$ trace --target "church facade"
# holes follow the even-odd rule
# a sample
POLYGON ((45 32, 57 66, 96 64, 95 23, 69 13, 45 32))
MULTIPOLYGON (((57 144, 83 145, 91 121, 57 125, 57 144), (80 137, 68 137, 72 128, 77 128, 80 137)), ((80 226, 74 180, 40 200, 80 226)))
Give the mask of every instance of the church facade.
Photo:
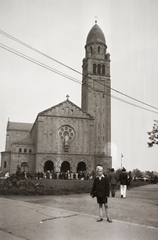
POLYGON ((18 166, 24 171, 32 173, 45 171, 62 172, 70 171, 75 173, 79 171, 85 171, 90 172, 95 169, 97 164, 101 164, 105 170, 112 167, 111 146, 111 90, 110 67, 110 56, 107 52, 107 48, 104 34, 96 22, 87 36, 85 48, 85 57, 82 66, 82 85, 81 108, 70 101, 68 95, 66 100, 57 105, 38 113, 34 124, 13 122, 8 121, 7 125, 6 142, 5 151, 1 153, 1 161, 2 171, 12 174, 16 172, 18 166))

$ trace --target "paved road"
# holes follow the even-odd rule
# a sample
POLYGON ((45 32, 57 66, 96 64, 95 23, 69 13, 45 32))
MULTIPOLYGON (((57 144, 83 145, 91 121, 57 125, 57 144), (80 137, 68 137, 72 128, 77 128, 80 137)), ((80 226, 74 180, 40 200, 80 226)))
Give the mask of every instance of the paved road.
POLYGON ((118 191, 115 198, 109 198, 109 210, 114 222, 109 224, 104 218, 104 221, 100 223, 96 222, 98 211, 98 207, 95 199, 90 198, 87 194, 67 196, 43 196, 21 197, 17 196, 13 197, 0 197, 0 239, 9 240, 49 240, 53 239, 58 240, 76 240, 80 239, 85 240, 91 239, 96 239, 100 240, 105 239, 120 240, 124 239, 129 240, 157 240, 158 238, 158 185, 149 185, 129 190, 127 193, 127 197, 125 200, 120 198, 120 194, 118 191))

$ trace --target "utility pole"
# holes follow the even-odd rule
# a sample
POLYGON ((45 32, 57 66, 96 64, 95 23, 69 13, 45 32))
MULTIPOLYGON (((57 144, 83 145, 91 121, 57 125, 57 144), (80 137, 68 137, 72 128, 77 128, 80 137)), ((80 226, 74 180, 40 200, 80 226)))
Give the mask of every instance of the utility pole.
POLYGON ((122 168, 122 162, 123 154, 121 154, 121 170, 122 168))

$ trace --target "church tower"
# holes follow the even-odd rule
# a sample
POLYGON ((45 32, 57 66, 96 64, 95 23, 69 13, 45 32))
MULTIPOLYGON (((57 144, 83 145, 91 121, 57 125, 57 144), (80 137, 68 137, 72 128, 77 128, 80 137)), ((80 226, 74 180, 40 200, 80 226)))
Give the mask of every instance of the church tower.
POLYGON ((85 57, 83 60, 82 71, 83 75, 82 80, 82 109, 84 110, 93 116, 95 120, 94 123, 94 151, 95 165, 102 164, 106 169, 111 167, 112 163, 111 152, 111 91, 110 68, 110 55, 107 51, 107 47, 104 34, 95 21, 95 24, 90 31, 87 37, 85 48, 85 57))

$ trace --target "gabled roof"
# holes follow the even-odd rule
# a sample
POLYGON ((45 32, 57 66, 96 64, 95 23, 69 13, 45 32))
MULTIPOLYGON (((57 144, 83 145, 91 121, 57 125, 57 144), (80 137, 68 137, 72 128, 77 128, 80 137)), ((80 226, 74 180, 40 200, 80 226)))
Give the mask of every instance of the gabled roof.
POLYGON ((79 107, 67 99, 67 100, 64 101, 54 106, 39 113, 38 116, 45 115, 50 116, 71 117, 88 118, 93 119, 93 116, 92 116, 84 111, 79 107))
POLYGON ((7 130, 17 130, 30 131, 33 125, 32 123, 26 123, 16 122, 12 122, 8 121, 7 128, 7 130))

